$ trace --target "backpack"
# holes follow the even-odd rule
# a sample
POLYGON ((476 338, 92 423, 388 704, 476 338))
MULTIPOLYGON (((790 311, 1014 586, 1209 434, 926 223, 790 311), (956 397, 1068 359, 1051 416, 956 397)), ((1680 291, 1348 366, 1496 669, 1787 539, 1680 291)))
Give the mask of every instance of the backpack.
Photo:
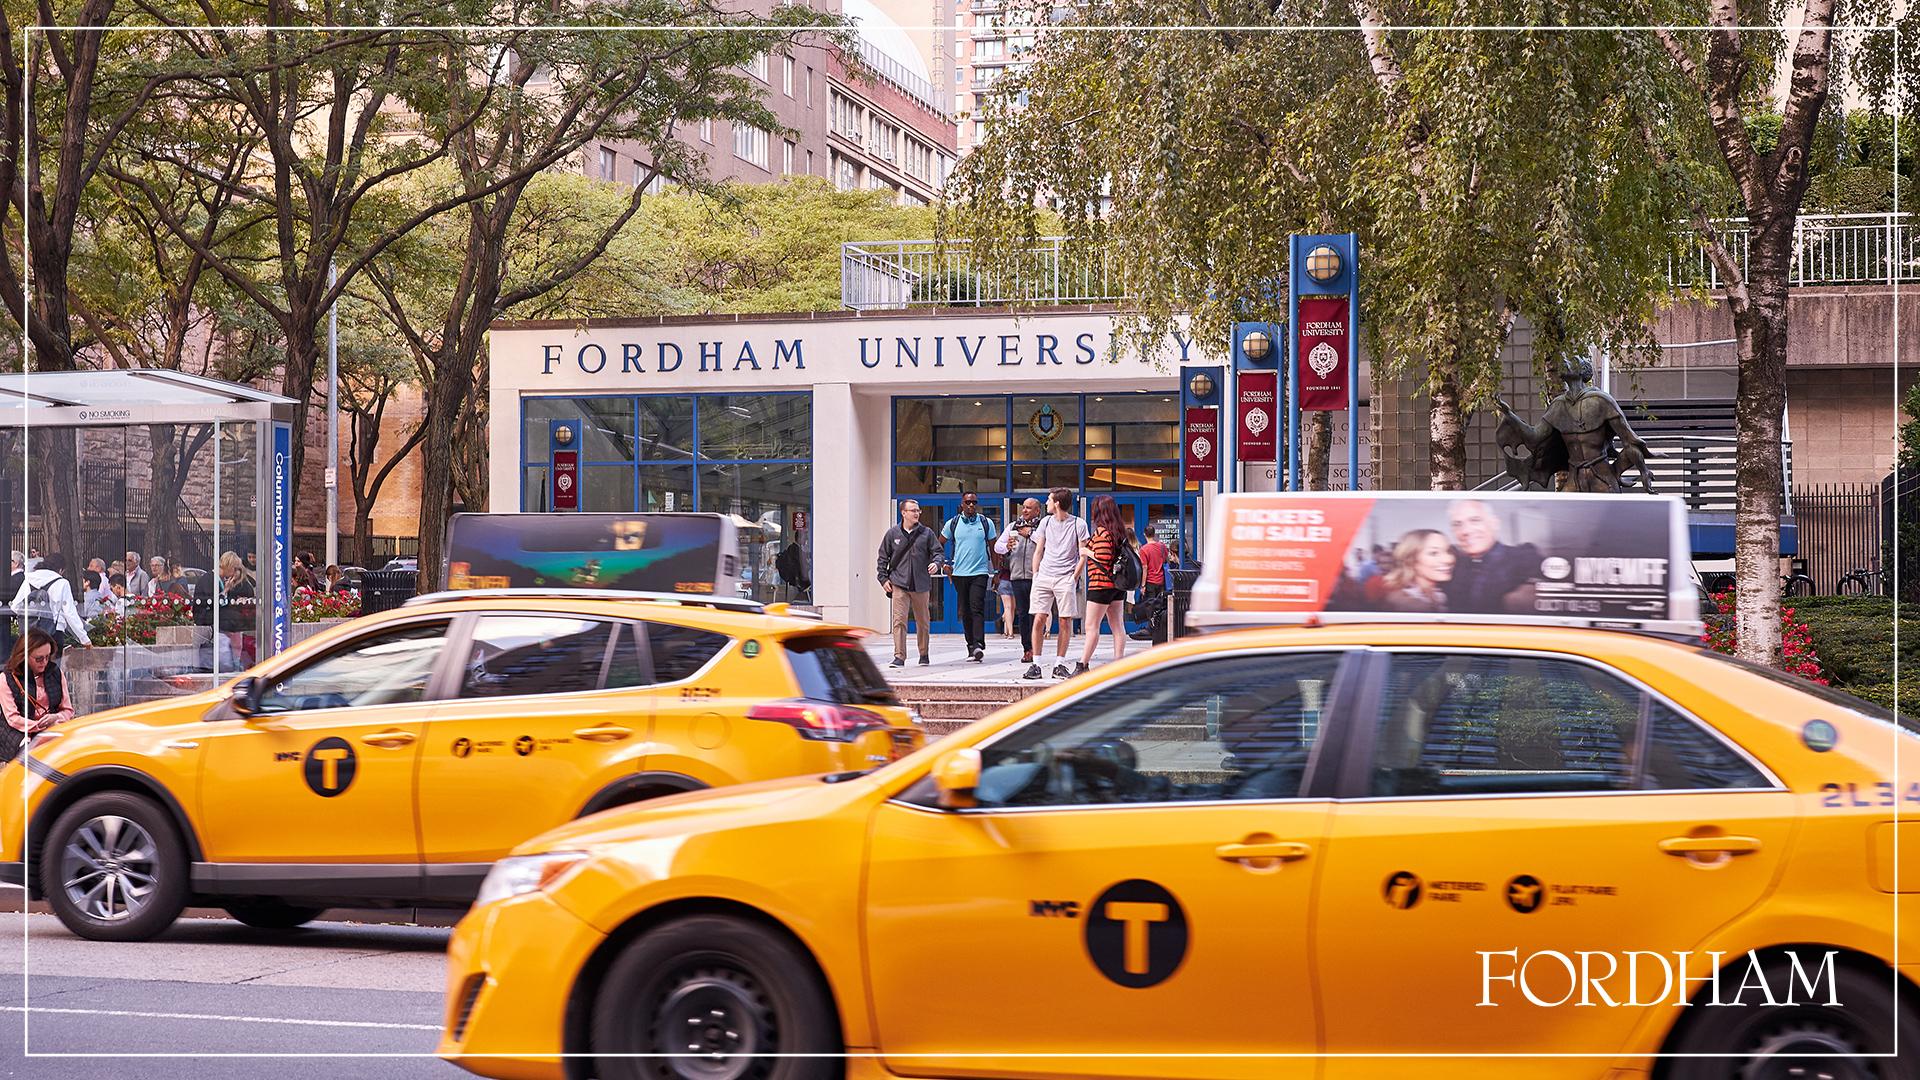
POLYGON ((51 580, 47 585, 38 587, 29 586, 25 610, 26 627, 30 630, 38 629, 50 635, 55 631, 57 624, 57 613, 51 597, 51 580))
POLYGON ((1137 553, 1131 545, 1126 544, 1123 539, 1119 545, 1119 553, 1114 560, 1109 572, 1116 588, 1125 591, 1131 591, 1140 587, 1143 580, 1143 569, 1137 553))
POLYGON ((781 579, 789 586, 800 589, 810 589, 811 582, 801 557, 801 550, 798 544, 789 543, 779 551, 774 560, 775 568, 781 579))

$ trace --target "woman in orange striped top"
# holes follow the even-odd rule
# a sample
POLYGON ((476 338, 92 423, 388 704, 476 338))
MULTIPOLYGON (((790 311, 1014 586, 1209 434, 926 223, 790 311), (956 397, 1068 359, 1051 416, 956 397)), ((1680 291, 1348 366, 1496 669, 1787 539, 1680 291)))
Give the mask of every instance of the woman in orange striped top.
POLYGON ((1117 501, 1109 494, 1094 498, 1091 509, 1093 534, 1082 546, 1082 554, 1086 557, 1087 581, 1083 655, 1076 667, 1075 674, 1087 671, 1099 639, 1099 620, 1104 617, 1113 642, 1113 653, 1116 660, 1123 656, 1126 633, 1124 622, 1125 593, 1116 587, 1112 575, 1115 562, 1123 556, 1126 530, 1121 521, 1117 501))

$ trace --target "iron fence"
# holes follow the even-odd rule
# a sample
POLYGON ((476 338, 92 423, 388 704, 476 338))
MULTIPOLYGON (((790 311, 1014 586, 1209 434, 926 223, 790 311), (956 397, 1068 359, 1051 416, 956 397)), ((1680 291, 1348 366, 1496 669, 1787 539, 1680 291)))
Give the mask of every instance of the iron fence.
POLYGON ((1799 556, 1805 560, 1817 594, 1837 593, 1840 580, 1855 569, 1876 570, 1880 567, 1882 527, 1878 486, 1873 484, 1832 484, 1804 486, 1793 491, 1793 501, 1798 531, 1799 556))
POLYGON ((1115 303, 1127 298, 1116 268, 1105 249, 1070 248, 1065 237, 1044 238, 1018 254, 1018 268, 1010 273, 988 273, 975 269, 970 245, 960 241, 915 240, 850 242, 842 243, 842 306, 851 310, 894 308, 994 306, 1012 304, 1078 304, 1115 303))

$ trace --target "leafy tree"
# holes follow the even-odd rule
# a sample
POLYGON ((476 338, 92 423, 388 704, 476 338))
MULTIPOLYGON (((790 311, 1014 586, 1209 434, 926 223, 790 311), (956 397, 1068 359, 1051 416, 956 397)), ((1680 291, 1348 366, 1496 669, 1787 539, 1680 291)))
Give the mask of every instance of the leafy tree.
POLYGON ((1760 151, 1745 119, 1748 102, 1767 89, 1788 35, 1766 28, 1778 23, 1777 8, 1725 0, 1710 7, 1704 31, 1655 30, 1670 62, 1666 69, 1689 94, 1677 100, 1686 110, 1679 122, 1709 133, 1718 158, 1714 171, 1689 170, 1653 136, 1647 141, 1694 193, 1688 218, 1699 243, 1720 277, 1734 325, 1739 372, 1736 399, 1735 613, 1741 628, 1737 654, 1752 661, 1779 665, 1782 647, 1778 576, 1784 476, 1780 447, 1784 424, 1789 292, 1798 213, 1809 183, 1817 131, 1836 72, 1833 35, 1834 0, 1808 0, 1792 45, 1789 87, 1773 149, 1760 151), (1715 192, 1729 190, 1747 218, 1748 237, 1744 263, 1729 250, 1717 219, 1715 192))
MULTIPOLYGON (((1657 88, 1622 75, 1647 62, 1657 46, 1644 36, 1553 31, 1473 32, 1418 28, 1425 23, 1523 24, 1535 15, 1530 6, 1493 3, 1435 11, 1416 5, 1231 2, 1208 13, 1229 30, 1179 31, 1129 29, 1192 22, 1192 11, 1170 0, 1102 0, 1083 9, 1083 32, 1070 26, 1042 38, 1036 64, 989 102, 990 136, 954 174, 965 215, 954 223, 991 274, 1026 273, 1041 205, 1057 206, 1073 247, 1115 259, 1143 330, 1164 334, 1187 316, 1199 341, 1222 343, 1236 318, 1284 318, 1289 233, 1355 231, 1362 237, 1361 296, 1378 372, 1422 375, 1431 404, 1432 482, 1436 488, 1464 488, 1466 420, 1497 386, 1501 345, 1520 316, 1536 329, 1536 360, 1544 367, 1595 348, 1652 356, 1651 322, 1670 246, 1661 178, 1637 148, 1640 116, 1663 114, 1657 88), (1300 31, 1286 27, 1347 20, 1352 30, 1300 31)), ((1555 23, 1612 23, 1615 9, 1575 3, 1554 6, 1555 23)))
POLYGON ((374 566, 372 515, 382 487, 396 469, 417 448, 427 432, 425 422, 412 424, 399 445, 382 458, 380 446, 387 409, 404 389, 418 386, 421 372, 417 357, 385 334, 379 310, 362 298, 350 297, 340 305, 339 320, 341 328, 337 368, 340 381, 339 407, 347 415, 347 476, 353 503, 354 563, 362 567, 374 566))
MULTIPOLYGON (((839 17, 792 5, 777 6, 770 15, 732 14, 702 2, 674 8, 672 29, 656 27, 666 15, 648 0, 594 9, 596 19, 637 29, 599 33, 567 32, 567 19, 544 5, 516 3, 486 8, 484 19, 509 29, 483 34, 451 34, 430 54, 442 77, 409 90, 407 104, 433 140, 443 142, 455 170, 438 205, 459 209, 441 224, 458 231, 459 267, 452 275, 411 280, 377 268, 371 274, 392 324, 425 361, 426 437, 419 526, 422 566, 435 567, 454 493, 458 434, 476 432, 474 378, 490 323, 557 288, 595 264, 637 211, 648 183, 657 175, 684 184, 703 184, 704 158, 674 135, 679 125, 707 118, 773 130, 781 127, 762 102, 760 86, 740 69, 762 54, 788 49, 842 23, 839 17), (574 159, 594 140, 636 142, 645 147, 652 170, 631 189, 624 211, 574 243, 510 251, 519 209, 538 176, 574 159)), ((357 264, 370 264, 389 240, 362 253, 357 264)))

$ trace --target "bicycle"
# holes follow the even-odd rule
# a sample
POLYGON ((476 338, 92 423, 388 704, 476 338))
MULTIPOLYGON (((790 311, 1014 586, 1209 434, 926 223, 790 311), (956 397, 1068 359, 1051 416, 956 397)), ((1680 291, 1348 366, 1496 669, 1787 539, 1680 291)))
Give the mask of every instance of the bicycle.
POLYGON ((1840 578, 1836 586, 1836 595, 1880 596, 1885 594, 1886 573, 1884 569, 1869 569, 1856 567, 1840 578))
POLYGON ((1782 597, 1805 596, 1813 596, 1816 591, 1814 583, 1806 573, 1795 573, 1782 576, 1782 597))

